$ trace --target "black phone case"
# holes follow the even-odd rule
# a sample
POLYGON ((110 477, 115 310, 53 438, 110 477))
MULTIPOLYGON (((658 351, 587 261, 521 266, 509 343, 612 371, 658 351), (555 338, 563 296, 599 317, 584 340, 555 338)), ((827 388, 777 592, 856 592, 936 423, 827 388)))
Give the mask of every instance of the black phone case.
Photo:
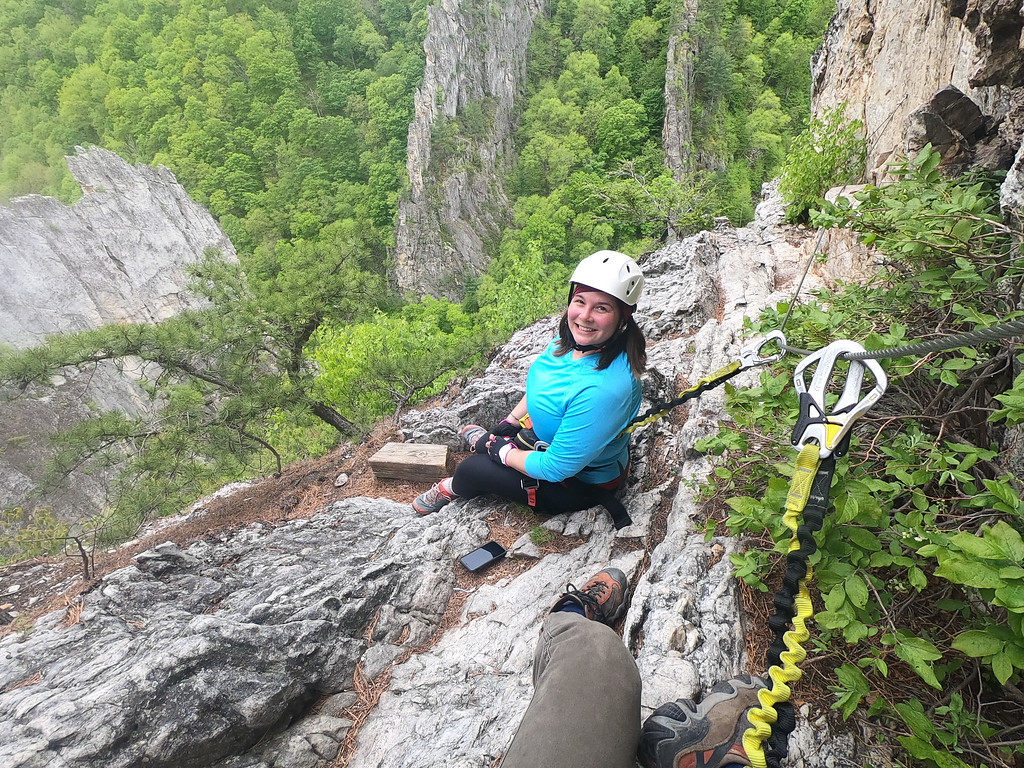
POLYGON ((506 549, 496 542, 492 541, 460 558, 461 564, 471 572, 476 572, 492 564, 506 555, 506 549))

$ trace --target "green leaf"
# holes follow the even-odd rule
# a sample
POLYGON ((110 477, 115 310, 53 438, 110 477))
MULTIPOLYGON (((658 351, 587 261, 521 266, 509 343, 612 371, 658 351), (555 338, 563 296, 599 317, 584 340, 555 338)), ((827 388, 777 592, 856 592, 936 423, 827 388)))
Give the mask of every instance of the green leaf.
POLYGON ((853 526, 846 530, 846 534, 850 541, 863 550, 868 551, 877 551, 882 549, 882 546, 875 534, 863 528, 853 526))
POLYGON ((994 495, 1013 509, 1019 508, 1021 500, 1008 483, 995 480, 985 479, 983 482, 988 490, 994 495))
POLYGON ((1013 643, 1008 643, 1005 647, 1004 652, 1012 664, 1019 669, 1024 669, 1024 646, 1013 643))
POLYGON ((836 584, 829 592, 824 595, 824 602, 827 610, 832 611, 838 611, 843 605, 847 599, 845 588, 843 584, 836 584))
POLYGON ((815 614, 814 619, 818 626, 827 629, 841 629, 845 627, 850 623, 851 619, 837 612, 826 610, 815 614))
POLYGON ((748 497, 734 497, 726 500, 726 504, 735 511, 744 515, 751 515, 757 510, 761 509, 761 504, 758 500, 748 497))
POLYGON ((1024 564, 1024 540, 1019 532, 1001 519, 993 526, 984 531, 985 539, 993 542, 1004 554, 1010 560, 1024 564))
POLYGON ((921 703, 916 701, 897 703, 895 708, 914 735, 922 739, 928 740, 935 735, 936 731, 935 727, 923 711, 921 703))
POLYGON ((835 520, 837 524, 842 524, 851 522, 857 518, 859 511, 859 505, 856 497, 851 494, 847 494, 837 498, 836 505, 836 513, 835 520))
POLYGON ((839 685, 829 687, 839 695, 837 701, 831 708, 840 710, 845 720, 856 710, 860 702, 871 690, 869 682, 860 669, 850 663, 845 663, 838 668, 836 673, 839 685))
POLYGON ((1005 685, 1013 673, 1014 668, 1007 654, 1003 653, 998 653, 992 659, 992 668, 994 674, 1001 685, 1005 685))
POLYGON ((1015 565, 1011 565, 999 569, 998 573, 1000 578, 1006 580, 1015 580, 1024 579, 1024 568, 1015 565))
POLYGON ((927 578, 923 571, 918 566, 911 566, 908 570, 908 580, 911 585, 920 592, 927 586, 927 578))
POLYGON ((991 541, 974 536, 970 534, 961 532, 954 535, 951 539, 951 543, 958 548, 967 553, 976 557, 992 560, 996 560, 1003 559, 1005 556, 995 544, 991 541))
POLYGON ((855 644, 870 635, 870 628, 859 620, 851 620, 847 626, 843 630, 844 638, 848 644, 855 644))
POLYGON ((997 589, 995 593, 996 604, 1004 606, 1009 610, 1018 613, 1024 612, 1024 584, 1019 582, 1015 582, 997 589))
POLYGON ((859 608, 864 608, 867 604, 869 597, 869 591, 863 579, 859 576, 855 574, 847 578, 845 582, 845 588, 846 594, 850 601, 859 608))
POLYGON ((912 756, 918 760, 926 760, 931 758, 936 752, 935 748, 928 742, 916 737, 897 737, 900 743, 912 756))
POLYGON ((941 690, 941 685, 937 678, 930 662, 941 658, 941 654, 933 644, 922 638, 914 637, 901 630, 898 635, 895 651, 900 658, 913 668, 916 673, 928 684, 937 689, 941 690))
POLYGON ((993 655, 1001 651, 1005 644, 1002 640, 994 637, 988 633, 980 630, 968 630, 958 635, 952 643, 951 647, 971 657, 984 657, 993 655))
POLYGON ((935 575, 946 579, 954 583, 979 588, 998 588, 1004 586, 1005 582, 999 577, 997 570, 981 563, 950 559, 935 569, 935 575))

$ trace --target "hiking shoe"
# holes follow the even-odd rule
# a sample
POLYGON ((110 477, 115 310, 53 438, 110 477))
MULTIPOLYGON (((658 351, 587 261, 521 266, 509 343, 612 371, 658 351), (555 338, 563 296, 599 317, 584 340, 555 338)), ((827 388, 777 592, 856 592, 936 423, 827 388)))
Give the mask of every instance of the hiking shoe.
POLYGON ((764 679, 743 674, 731 679, 717 683, 698 704, 687 698, 661 705, 644 723, 637 756, 644 768, 715 768, 732 765, 747 766, 751 764, 742 743, 743 734, 749 726, 745 713, 751 708, 761 706, 756 691, 767 686, 764 679))
POLYGON ((414 510, 422 515, 430 514, 438 511, 452 501, 456 496, 451 488, 452 477, 442 479, 430 489, 417 497, 412 503, 414 510))
POLYGON ((466 442, 470 451, 476 453, 487 453, 485 445, 481 450, 479 443, 481 438, 490 436, 489 430, 479 425, 471 424, 465 426, 460 429, 460 435, 466 442))
POLYGON ((550 612, 556 612, 568 605, 575 605, 583 609, 586 618, 610 625, 614 624, 623 614, 626 608, 625 595, 628 588, 628 580, 624 573, 616 568, 609 568, 593 576, 582 589, 577 589, 571 584, 567 585, 567 589, 552 607, 550 612))

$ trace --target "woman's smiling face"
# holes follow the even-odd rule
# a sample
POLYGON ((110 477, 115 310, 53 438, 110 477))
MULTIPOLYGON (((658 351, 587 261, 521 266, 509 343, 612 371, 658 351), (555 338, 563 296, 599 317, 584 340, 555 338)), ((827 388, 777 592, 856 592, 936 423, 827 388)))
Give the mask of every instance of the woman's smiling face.
POLYGON ((570 332, 578 345, 600 345, 608 341, 615 332, 621 322, 621 312, 617 300, 609 294, 598 291, 577 292, 569 303, 567 318, 570 332))

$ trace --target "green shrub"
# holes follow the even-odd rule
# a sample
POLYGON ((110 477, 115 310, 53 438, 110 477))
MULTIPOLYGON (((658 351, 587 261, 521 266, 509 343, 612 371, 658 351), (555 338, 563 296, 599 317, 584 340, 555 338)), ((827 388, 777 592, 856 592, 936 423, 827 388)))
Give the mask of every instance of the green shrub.
POLYGON ((845 104, 825 111, 821 117, 813 119, 808 128, 794 138, 780 177, 780 191, 787 204, 787 221, 805 221, 809 211, 820 203, 825 193, 834 186, 855 182, 863 175, 865 162, 865 142, 862 136, 863 126, 859 120, 846 120, 843 115, 845 104))
MULTIPOLYGON (((1024 376, 1008 377, 1015 360, 1024 362, 1019 346, 988 344, 883 361, 890 382, 887 394, 855 428, 848 457, 838 462, 831 495, 834 505, 819 536, 812 589, 821 595, 812 642, 819 653, 829 654, 836 708, 847 718, 857 711, 882 719, 912 759, 929 766, 1016 765, 1024 752, 1022 741, 992 737, 1019 724, 1019 705, 1003 707, 1004 686, 1018 687, 1024 679, 1024 510, 1021 481, 1006 469, 997 450, 1007 425, 1024 421, 1024 376)), ((929 148, 897 169, 897 183, 856 193, 857 207, 844 201, 812 216, 816 223, 849 227, 882 252, 888 264, 871 283, 818 295, 815 303, 795 307, 786 331, 791 346, 815 349, 841 337, 858 340, 868 349, 882 349, 992 325, 1024 315, 1015 308, 1024 278, 1018 234, 1000 220, 996 179, 943 180, 937 169, 938 156, 929 148)), ((794 361, 785 359, 749 390, 728 390, 728 410, 736 423, 697 447, 726 458, 707 494, 725 508, 724 524, 730 531, 770 537, 775 549, 753 549, 732 558, 740 577, 761 590, 777 582, 768 575, 789 548, 789 533, 781 524, 793 461, 789 439, 798 404, 791 378, 794 361)), ((764 313, 754 330, 761 332, 778 328, 785 304, 764 313)))

